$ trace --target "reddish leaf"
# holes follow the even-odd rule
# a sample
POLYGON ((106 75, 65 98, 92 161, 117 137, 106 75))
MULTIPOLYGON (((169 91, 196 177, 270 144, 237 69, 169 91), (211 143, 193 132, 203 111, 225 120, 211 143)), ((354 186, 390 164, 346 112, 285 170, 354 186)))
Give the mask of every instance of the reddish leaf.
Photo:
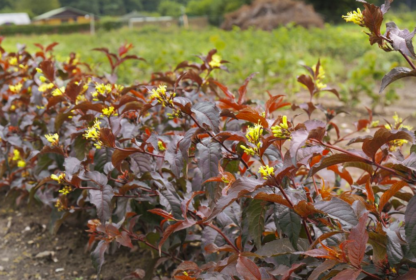
POLYGON ((288 106, 292 105, 291 104, 290 102, 283 102, 285 96, 284 95, 280 95, 272 96, 269 94, 270 95, 268 100, 265 105, 266 111, 266 116, 281 108, 288 106))
POLYGON ((315 89, 315 84, 313 80, 310 76, 304 75, 302 75, 298 77, 297 81, 302 84, 305 85, 308 90, 309 90, 311 98, 313 96, 315 89))
POLYGON ((345 246, 347 253, 348 258, 350 263, 355 267, 361 267, 361 263, 364 257, 367 243, 369 237, 366 229, 368 217, 368 213, 364 213, 361 217, 357 225, 351 229, 349 236, 348 241, 352 241, 345 246))
POLYGON ((408 184, 407 183, 403 181, 398 181, 391 186, 390 189, 383 193, 383 194, 380 199, 378 209, 379 212, 382 212, 384 207, 391 198, 399 191, 404 187, 408 184))
POLYGON ((282 276, 282 280, 289 280, 291 275, 294 271, 300 267, 306 265, 303 263, 299 263, 297 264, 293 264, 290 269, 286 271, 284 275, 282 276))
POLYGON ((47 79, 51 82, 55 81, 54 80, 55 72, 54 64, 53 61, 48 60, 44 60, 46 61, 42 61, 39 65, 39 69, 40 68, 47 79))
POLYGON ((115 168, 118 169, 122 161, 128 157, 129 156, 135 153, 141 152, 141 150, 136 148, 127 148, 120 150, 121 149, 116 149, 113 154, 112 157, 112 163, 115 168))
POLYGON ((402 131, 398 131, 394 132, 385 128, 381 128, 375 133, 373 138, 364 140, 362 148, 365 154, 371 158, 375 158, 374 157, 376 153, 383 145, 388 143, 389 142, 395 140, 407 140, 412 143, 414 140, 410 132, 402 131))
POLYGON ((88 101, 84 101, 84 102, 78 104, 72 108, 72 110, 76 110, 78 109, 84 112, 85 113, 87 113, 88 110, 96 111, 97 112, 102 113, 102 110, 106 107, 102 104, 98 103, 92 103, 88 101))
POLYGON ((158 215, 166 219, 171 220, 176 220, 173 216, 173 215, 169 213, 164 210, 157 208, 149 210, 148 211, 148 212, 158 215))
POLYGON ((48 99, 48 103, 46 107, 47 110, 49 110, 49 109, 57 104, 61 104, 61 103, 66 101, 65 97, 61 95, 59 96, 52 96, 48 99))
POLYGON ((226 96, 229 100, 235 100, 235 97, 233 93, 224 85, 215 80, 213 80, 213 83, 218 86, 221 90, 226 96))
POLYGON ((254 199, 266 201, 276 203, 292 208, 288 201, 282 196, 277 194, 272 194, 263 192, 259 192, 254 198, 254 199))
POLYGON ((341 173, 341 170, 340 172, 338 166, 333 165, 333 166, 328 167, 327 169, 332 171, 337 174, 343 179, 346 180, 349 185, 352 185, 353 183, 353 179, 349 172, 344 168, 341 173))
POLYGON ((38 155, 46 154, 51 153, 58 154, 64 156, 65 154, 61 146, 44 146, 38 155))
POLYGON ((247 78, 246 79, 244 83, 239 89, 239 95, 238 104, 243 104, 245 101, 245 97, 247 90, 248 83, 250 82, 257 73, 253 73, 247 78))
POLYGON ((267 121, 264 117, 260 115, 258 111, 250 107, 246 107, 240 111, 239 112, 236 116, 238 119, 245 120, 251 122, 255 124, 260 123, 263 127, 268 128, 269 126, 267 121))
POLYGON ((246 280, 261 280, 261 274, 257 265, 249 259, 243 256, 240 256, 237 261, 236 269, 239 274, 246 280))
POLYGON ((249 193, 253 192, 265 183, 262 181, 249 178, 245 178, 243 179, 237 179, 231 186, 227 196, 222 196, 214 207, 209 219, 212 219, 225 209, 228 206, 237 199, 242 197, 249 193))
POLYGON ((54 42, 52 43, 45 48, 45 52, 47 52, 52 51, 55 46, 60 45, 58 44, 60 43, 54 42))
POLYGON ((361 273, 361 269, 357 270, 351 269, 346 269, 336 275, 332 280, 353 280, 357 279, 357 278, 360 274, 361 273))
POLYGON ((412 280, 416 279, 416 269, 412 268, 410 268, 409 272, 408 272, 404 275, 401 276, 396 279, 397 280, 412 280))
POLYGON ((309 277, 308 280, 314 280, 318 279, 321 274, 332 268, 336 265, 338 264, 338 262, 334 260, 326 260, 316 268, 309 277))
POLYGON ((127 232, 123 231, 121 234, 116 237, 116 241, 122 245, 126 247, 133 248, 133 246, 130 238, 127 232))
POLYGON ((102 142, 106 147, 115 148, 116 146, 115 141, 115 137, 110 128, 101 128, 99 137, 102 142))
POLYGON ((331 166, 342 163, 351 162, 361 162, 365 163, 366 162, 362 159, 351 155, 343 154, 335 154, 324 157, 319 164, 315 164, 310 170, 310 175, 314 175, 315 174, 319 171, 330 166, 331 166))

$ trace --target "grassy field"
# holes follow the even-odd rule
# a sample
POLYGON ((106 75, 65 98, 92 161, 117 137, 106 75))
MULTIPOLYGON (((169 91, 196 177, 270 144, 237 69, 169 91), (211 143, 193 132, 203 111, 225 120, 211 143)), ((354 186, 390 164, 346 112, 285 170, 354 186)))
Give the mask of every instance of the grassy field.
MULTIPOLYGON (((253 90, 261 94, 270 89, 291 95, 300 89, 295 78, 305 71, 300 65, 304 64, 313 66, 320 58, 326 70, 327 82, 340 90, 344 100, 355 101, 363 92, 377 100, 377 85, 373 80, 381 80, 382 76, 393 67, 404 63, 396 53, 385 53, 374 46, 369 46, 367 36, 361 32, 359 27, 352 25, 344 25, 334 26, 328 25, 323 29, 306 29, 299 27, 283 27, 271 32, 253 30, 228 32, 214 28, 203 30, 160 29, 149 27, 138 30, 123 29, 105 33, 99 33, 94 36, 87 34, 24 36, 6 37, 2 46, 8 51, 14 51, 18 43, 27 45, 30 50, 35 49, 34 43, 48 44, 54 42, 60 43, 55 52, 58 59, 65 60, 71 51, 78 53, 81 60, 104 72, 109 70, 105 56, 98 52, 91 52, 91 48, 106 47, 115 52, 122 43, 134 43, 133 53, 145 58, 147 62, 128 61, 119 71, 119 83, 138 82, 148 80, 151 72, 171 70, 182 60, 199 61, 195 55, 207 53, 211 48, 216 48, 223 59, 228 60, 232 63, 228 65, 230 72, 222 75, 221 80, 225 83, 237 86, 249 75, 254 72, 259 72, 252 84, 253 90)), ((392 101, 395 97, 394 92, 388 91, 386 97, 392 101)), ((409 26, 401 16, 400 23, 409 26)))

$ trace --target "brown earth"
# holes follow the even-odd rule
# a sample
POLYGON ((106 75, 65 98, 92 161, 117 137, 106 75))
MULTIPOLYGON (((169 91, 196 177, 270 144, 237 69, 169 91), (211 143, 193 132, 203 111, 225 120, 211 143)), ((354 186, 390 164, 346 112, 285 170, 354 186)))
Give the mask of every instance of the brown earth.
POLYGON ((309 28, 310 27, 324 27, 324 20, 315 12, 312 5, 307 5, 301 1, 287 0, 256 0, 251 6, 245 5, 235 11, 225 15, 225 19, 221 27, 226 30, 231 30, 235 26, 245 29, 253 27, 269 31, 274 29, 282 25, 286 25, 292 23, 309 28))
MULTIPOLYGON (((35 206, 31 208, 24 205, 16 208, 6 204, 5 192, 0 192, 0 280, 39 280, 43 279, 64 280, 81 280, 98 279, 96 271, 93 267, 89 253, 85 250, 88 239, 85 226, 85 219, 78 220, 74 219, 63 224, 56 236, 50 234, 47 228, 50 217, 48 208, 35 206)), ((105 261, 101 274, 101 279, 108 280, 115 280, 122 279, 136 269, 145 269, 147 254, 143 253, 136 246, 132 251, 124 247, 117 249, 114 254, 106 254, 105 261)))

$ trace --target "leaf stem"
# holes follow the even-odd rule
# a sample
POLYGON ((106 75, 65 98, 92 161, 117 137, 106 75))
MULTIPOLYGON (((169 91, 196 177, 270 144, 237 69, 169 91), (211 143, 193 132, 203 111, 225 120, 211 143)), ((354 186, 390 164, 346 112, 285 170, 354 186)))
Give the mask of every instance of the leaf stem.
POLYGON ((231 241, 219 228, 211 223, 210 224, 206 225, 210 227, 219 233, 225 240, 236 252, 240 252, 240 251, 231 241))

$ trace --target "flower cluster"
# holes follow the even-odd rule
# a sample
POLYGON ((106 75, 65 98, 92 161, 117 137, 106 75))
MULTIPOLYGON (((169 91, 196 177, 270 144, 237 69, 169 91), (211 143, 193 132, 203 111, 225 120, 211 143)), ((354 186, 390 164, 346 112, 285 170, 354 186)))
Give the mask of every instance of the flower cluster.
POLYGON ((114 107, 113 106, 109 106, 111 107, 105 108, 102 110, 103 114, 104 115, 108 117, 113 116, 111 115, 115 116, 118 116, 118 113, 116 112, 114 107))
POLYGON ((245 151, 245 153, 252 156, 258 152, 262 145, 261 141, 261 137, 263 133, 263 127, 259 124, 258 124, 253 127, 249 127, 247 130, 246 135, 247 140, 251 143, 255 145, 255 147, 254 148, 250 148, 243 145, 239 146, 245 151))
POLYGON ((167 87, 163 85, 161 85, 156 89, 152 89, 152 93, 150 96, 150 100, 154 100, 155 99, 164 107, 169 106, 167 105, 173 106, 173 99, 176 95, 177 94, 173 93, 169 95, 167 93, 167 87))
POLYGON ((222 62, 221 56, 217 55, 219 54, 214 54, 216 55, 213 55, 211 61, 209 63, 210 67, 215 68, 219 68, 221 65, 221 60, 222 62))
POLYGON ((60 184, 64 182, 65 178, 65 173, 61 173, 59 176, 55 174, 53 174, 51 175, 51 179, 55 180, 56 181, 60 184))
POLYGON ((94 145, 97 149, 101 149, 101 148, 103 144, 99 139, 100 133, 100 121, 97 119, 96 119, 93 125, 93 126, 88 128, 83 135, 86 139, 90 139, 96 142, 94 145))
POLYGON ((60 193, 65 196, 69 194, 72 190, 72 187, 68 186, 63 186, 65 187, 60 190, 59 189, 59 193, 60 193))
MULTIPOLYGON (((397 129, 405 129, 411 131, 412 131, 413 127, 412 126, 404 125, 403 124, 403 119, 399 117, 397 113, 394 114, 393 118, 395 122, 394 126, 390 125, 392 124, 387 124, 386 123, 385 128, 390 130, 397 129)), ((396 140, 389 141, 390 151, 395 151, 402 146, 408 143, 408 140, 402 139, 398 139, 396 140)))
POLYGON ((111 93, 112 89, 112 85, 110 84, 97 84, 95 87, 95 91, 91 94, 93 98, 93 101, 97 101, 99 100, 98 97, 100 95, 104 96, 109 93, 111 93))
POLYGON ((272 167, 270 167, 267 165, 260 167, 258 172, 262 175, 264 179, 267 179, 268 176, 274 175, 274 168, 272 167))
POLYGON ((55 204, 56 209, 57 207, 58 212, 61 212, 65 210, 66 208, 62 203, 60 199, 58 199, 55 204))
POLYGON ((280 138, 290 138, 290 134, 289 127, 287 120, 287 116, 285 114, 282 118, 282 122, 278 125, 272 127, 272 131, 274 136, 280 138))
POLYGON ((20 83, 19 83, 15 85, 9 85, 9 89, 12 93, 16 93, 20 92, 22 88, 22 84, 20 83))
POLYGON ((59 136, 56 132, 55 134, 49 134, 45 135, 45 138, 50 142, 52 146, 54 146, 58 145, 59 141, 59 136))
POLYGON ((62 88, 57 88, 52 91, 52 95, 55 96, 59 96, 63 95, 63 94, 65 91, 65 87, 60 87, 62 88))
POLYGON ((14 151, 13 149, 13 156, 12 160, 16 162, 17 162, 17 166, 21 168, 25 167, 26 166, 26 162, 23 160, 19 151, 20 150, 15 149, 14 151))
MULTIPOLYGON (((328 85, 323 83, 323 79, 325 79, 325 71, 323 67, 321 65, 318 70, 320 71, 315 79, 316 86, 318 90, 321 90, 327 87, 327 86, 328 85)), ((314 69, 316 67, 315 65, 314 69)))
POLYGON ((158 143, 158 149, 163 152, 163 150, 164 152, 166 148, 165 147, 162 141, 159 140, 158 143))
POLYGON ((364 17, 360 9, 358 7, 357 11, 348 12, 347 15, 341 16, 344 18, 346 22, 353 22, 353 23, 363 27, 365 26, 364 19, 364 17))

